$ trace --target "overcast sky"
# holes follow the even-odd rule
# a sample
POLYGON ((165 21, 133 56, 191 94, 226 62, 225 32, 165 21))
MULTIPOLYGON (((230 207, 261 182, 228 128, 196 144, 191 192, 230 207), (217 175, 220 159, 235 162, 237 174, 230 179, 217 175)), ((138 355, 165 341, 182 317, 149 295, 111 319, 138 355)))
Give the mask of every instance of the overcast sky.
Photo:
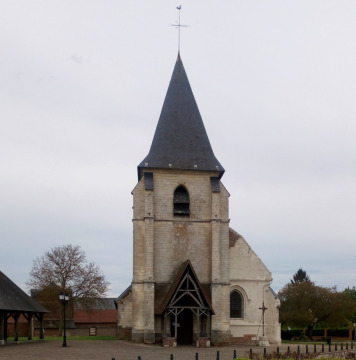
POLYGON ((301 266, 319 286, 336 286, 339 290, 355 285, 356 277, 356 2, 340 0, 216 0, 212 1, 132 0, 0 0, 0 270, 25 290, 33 260, 52 247, 69 243, 81 245, 89 260, 99 265, 112 285, 109 295, 117 296, 130 284, 132 277, 132 190, 137 182, 137 166, 148 153, 176 59, 178 31, 172 25, 178 21, 177 5, 182 5, 181 23, 189 26, 181 31, 181 56, 215 154, 226 171, 222 180, 230 194, 231 227, 243 236, 273 274, 272 287, 278 292, 301 266))

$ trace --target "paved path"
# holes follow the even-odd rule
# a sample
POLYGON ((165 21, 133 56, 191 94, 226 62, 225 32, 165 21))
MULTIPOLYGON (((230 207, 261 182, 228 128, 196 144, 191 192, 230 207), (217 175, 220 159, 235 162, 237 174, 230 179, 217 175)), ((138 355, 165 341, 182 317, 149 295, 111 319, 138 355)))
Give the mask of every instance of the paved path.
MULTIPOLYGON (((24 343, 0 346, 0 360, 82 360, 137 360, 139 355, 144 360, 170 360, 170 355, 173 354, 175 360, 195 360, 195 354, 199 353, 199 360, 217 360, 217 352, 219 350, 220 360, 233 360, 233 350, 236 349, 238 357, 248 357, 249 348, 253 348, 253 352, 263 354, 263 348, 255 346, 240 346, 234 345, 222 347, 214 347, 206 349, 199 349, 192 346, 182 346, 175 348, 164 348, 158 345, 152 345, 134 344, 129 342, 116 340, 107 341, 97 340, 86 341, 78 340, 68 341, 68 347, 63 348, 60 341, 51 341, 24 343)), ((280 345, 280 352, 283 353, 287 351, 287 345, 280 345)), ((267 348, 267 352, 270 353, 277 349, 271 346, 267 348)), ((305 353, 305 346, 301 346, 301 351, 305 353)), ((309 352, 313 352, 313 347, 309 345, 309 352)), ((296 346, 292 345, 291 351, 296 350, 296 346)), ((318 351, 322 348, 319 344, 318 351)))

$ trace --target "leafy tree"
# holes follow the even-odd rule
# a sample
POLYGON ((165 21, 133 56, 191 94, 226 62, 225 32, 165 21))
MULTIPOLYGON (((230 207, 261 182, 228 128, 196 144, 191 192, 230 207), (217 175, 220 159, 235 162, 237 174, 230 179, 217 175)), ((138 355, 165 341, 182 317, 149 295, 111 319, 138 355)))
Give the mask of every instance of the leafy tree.
MULTIPOLYGON (((105 277, 98 266, 91 262, 87 261, 84 251, 77 245, 73 245, 69 244, 55 247, 48 251, 43 256, 35 258, 30 274, 30 279, 26 284, 37 292, 39 301, 41 298, 48 303, 59 303, 58 296, 60 292, 62 292, 70 294, 70 302, 72 303, 80 301, 83 307, 89 310, 94 302, 95 298, 103 297, 107 291, 109 283, 105 279, 105 277)), ((60 316, 60 332, 62 328, 62 316, 60 316)))
MULTIPOLYGON (((344 290, 344 293, 351 299, 356 303, 356 287, 354 286, 351 288, 349 287, 344 290)), ((352 323, 356 323, 356 309, 355 312, 351 319, 352 323)))
POLYGON ((348 324, 356 308, 354 303, 345 293, 336 291, 336 288, 329 288, 317 286, 309 280, 300 282, 291 282, 284 286, 278 294, 281 302, 280 311, 280 319, 283 324, 293 326, 307 328, 309 338, 311 338, 313 328, 318 324, 326 327, 337 326, 343 326, 348 324))
POLYGON ((292 284, 306 282, 310 282, 310 278, 305 271, 301 268, 299 268, 297 272, 293 275, 293 279, 291 279, 291 282, 292 284))
POLYGON ((353 300, 356 301, 356 287, 354 286, 351 288, 349 287, 344 290, 344 293, 348 296, 353 300))

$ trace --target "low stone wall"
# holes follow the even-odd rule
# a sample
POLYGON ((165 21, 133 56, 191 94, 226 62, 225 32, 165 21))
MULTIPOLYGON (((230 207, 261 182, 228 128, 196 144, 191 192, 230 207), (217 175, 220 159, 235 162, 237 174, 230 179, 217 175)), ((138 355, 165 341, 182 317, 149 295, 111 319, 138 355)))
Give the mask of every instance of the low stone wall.
POLYGON ((196 343, 196 346, 200 348, 207 348, 211 346, 211 343, 210 338, 206 337, 202 337, 198 338, 198 339, 196 343))
POLYGON ((163 346, 166 347, 177 347, 177 342, 175 337, 166 337, 162 339, 163 346))
POLYGON ((248 345, 252 345, 250 346, 256 345, 256 335, 254 334, 246 334, 242 337, 231 337, 230 341, 232 345, 233 344, 237 344, 248 345))

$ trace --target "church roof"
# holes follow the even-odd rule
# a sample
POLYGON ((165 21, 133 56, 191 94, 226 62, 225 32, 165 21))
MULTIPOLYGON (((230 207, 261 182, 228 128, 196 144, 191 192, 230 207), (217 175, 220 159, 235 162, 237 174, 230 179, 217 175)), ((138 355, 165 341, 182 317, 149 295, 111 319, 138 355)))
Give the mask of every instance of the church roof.
POLYGON ((3 273, 0 270, 0 311, 17 311, 24 312, 45 313, 49 311, 34 300, 29 296, 14 283, 3 273))
POLYGON ((216 158, 214 154, 208 137, 196 102, 179 53, 177 59, 169 86, 156 129, 149 153, 143 161, 138 166, 138 172, 139 180, 142 176, 143 168, 177 169, 186 170, 193 169, 207 171, 219 171, 219 178, 223 175, 224 169, 216 158))

